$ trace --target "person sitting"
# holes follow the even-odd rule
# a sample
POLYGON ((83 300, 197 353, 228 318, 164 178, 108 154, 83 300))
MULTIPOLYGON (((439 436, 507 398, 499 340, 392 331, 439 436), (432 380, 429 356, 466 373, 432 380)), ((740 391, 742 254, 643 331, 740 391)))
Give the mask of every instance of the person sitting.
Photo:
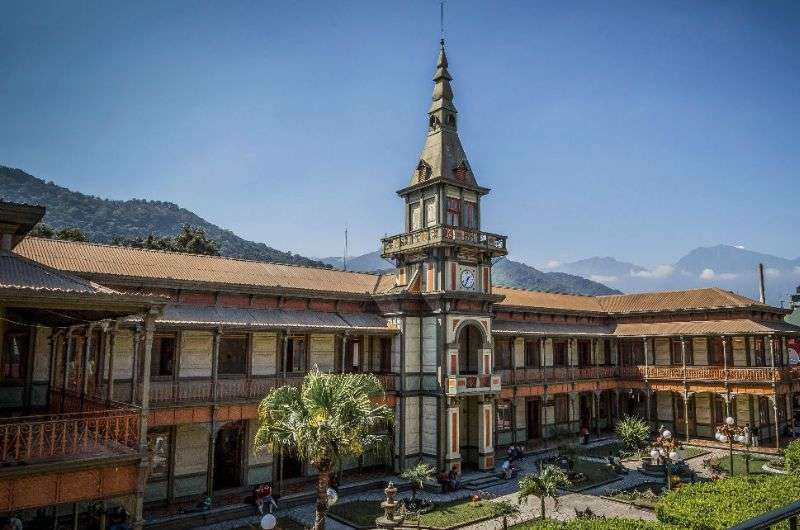
POLYGON ((443 493, 450 491, 450 486, 448 474, 444 469, 437 477, 437 481, 440 485, 443 493))
POLYGON ((502 475, 505 480, 509 480, 515 475, 517 470, 512 464, 510 460, 506 460, 501 467, 502 471, 502 475))
POLYGON ((460 484, 459 473, 456 466, 453 466, 448 474, 448 480, 451 491, 455 491, 460 488, 460 484))
POLYGON ((255 504, 260 515, 264 515, 268 513, 273 513, 273 510, 277 510, 277 505, 273 497, 272 488, 270 483, 264 483, 255 489, 254 494, 255 504))
POLYGON ((512 444, 508 446, 507 453, 508 461, 513 461, 517 456, 517 450, 516 446, 512 444))
POLYGON ((588 444, 589 436, 589 429, 585 426, 583 426, 580 431, 581 442, 582 446, 588 444))

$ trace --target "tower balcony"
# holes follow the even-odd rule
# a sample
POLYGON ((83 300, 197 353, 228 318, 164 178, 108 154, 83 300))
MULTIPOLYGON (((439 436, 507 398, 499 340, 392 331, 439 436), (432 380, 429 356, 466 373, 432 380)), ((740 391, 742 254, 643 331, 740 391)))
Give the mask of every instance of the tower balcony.
POLYGON ((496 393, 501 391, 501 375, 464 375, 462 376, 448 376, 446 392, 448 396, 469 395, 496 393))
POLYGON ((385 258, 393 258, 406 254, 417 252, 424 248, 455 245, 460 246, 467 246, 494 256, 503 256, 507 254, 506 243, 506 236, 466 228, 438 225, 388 237, 381 239, 381 255, 385 258))

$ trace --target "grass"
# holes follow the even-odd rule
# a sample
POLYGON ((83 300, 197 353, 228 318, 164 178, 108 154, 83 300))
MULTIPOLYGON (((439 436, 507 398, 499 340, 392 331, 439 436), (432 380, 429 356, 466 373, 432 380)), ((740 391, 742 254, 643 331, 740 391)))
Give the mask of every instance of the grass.
MULTIPOLYGON (((467 523, 488 517, 498 515, 498 503, 487 501, 481 501, 474 503, 469 499, 436 506, 432 511, 420 515, 420 524, 425 527, 440 528, 448 528, 453 526, 467 523)), ((341 519, 350 522, 359 527, 374 527, 376 518, 383 514, 378 501, 353 501, 339 505, 335 505, 328 511, 341 519)))
MULTIPOLYGON (((768 473, 762 470, 762 466, 770 461, 772 458, 751 454, 750 459, 750 475, 759 475, 768 473)), ((714 459, 711 464, 713 470, 730 474, 730 458, 727 454, 726 456, 714 459)), ((745 475, 746 471, 744 454, 740 453, 734 453, 733 475, 745 475)))
POLYGON ((629 489, 616 492, 608 496, 613 499, 629 503, 635 506, 654 509, 656 504, 659 499, 663 489, 664 485, 660 483, 645 483, 629 489))
POLYGON ((608 482, 620 476, 607 467, 606 464, 591 462, 584 460, 576 459, 574 465, 574 471, 583 473, 586 476, 586 480, 578 483, 571 487, 565 489, 573 491, 580 489, 581 490, 591 487, 598 484, 608 482))
POLYGON ((587 448, 580 446, 576 447, 576 452, 580 455, 584 456, 597 457, 602 458, 618 454, 623 449, 623 445, 618 442, 611 442, 611 443, 603 445, 587 448))
POLYGON ((698 447, 686 446, 679 450, 679 454, 680 454, 683 460, 686 460, 700 456, 708 453, 709 451, 705 449, 698 447))

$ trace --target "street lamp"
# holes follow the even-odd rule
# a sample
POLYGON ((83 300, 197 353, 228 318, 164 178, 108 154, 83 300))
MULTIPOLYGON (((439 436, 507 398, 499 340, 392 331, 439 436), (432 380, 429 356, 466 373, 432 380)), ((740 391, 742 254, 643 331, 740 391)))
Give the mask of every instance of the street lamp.
POLYGON ((675 440, 670 431, 665 429, 656 439, 653 444, 653 448, 650 453, 653 460, 663 459, 664 463, 667 491, 671 490, 671 473, 672 463, 681 460, 677 451, 680 447, 679 442, 675 440))
POLYGON ((749 428, 737 425, 734 418, 729 416, 725 420, 723 424, 717 426, 715 437, 720 443, 729 443, 730 474, 732 477, 734 473, 733 454, 733 446, 734 442, 744 445, 746 450, 745 454, 746 474, 749 474, 749 464, 750 456, 749 452, 752 442, 751 434, 749 428))

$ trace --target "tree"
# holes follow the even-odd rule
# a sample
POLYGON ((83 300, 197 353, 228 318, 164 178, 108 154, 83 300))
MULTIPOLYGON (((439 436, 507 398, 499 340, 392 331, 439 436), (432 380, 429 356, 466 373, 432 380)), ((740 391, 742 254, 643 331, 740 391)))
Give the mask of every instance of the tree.
POLYGON ((494 515, 502 517, 503 530, 508 530, 508 517, 515 518, 519 515, 520 511, 519 507, 506 500, 493 502, 494 515))
POLYGON ((183 252, 195 254, 211 255, 215 256, 219 255, 219 246, 218 242, 207 237, 204 229, 186 224, 184 224, 178 234, 173 240, 174 250, 178 252, 183 252))
POLYGON ((423 488, 424 482, 432 479, 435 471, 432 466, 424 463, 420 463, 413 467, 406 469, 401 473, 401 477, 407 480, 409 480, 412 494, 411 499, 412 504, 416 501, 416 497, 417 491, 423 488))
POLYGON ((315 366, 304 378, 301 388, 285 386, 271 390, 258 406, 259 427, 254 441, 259 450, 289 453, 314 466, 318 471, 316 508, 314 530, 324 530, 326 513, 328 508, 327 495, 332 470, 345 458, 358 457, 368 450, 380 446, 388 440, 385 434, 377 434, 393 420, 391 409, 383 404, 377 404, 372 400, 376 396, 383 396, 384 390, 379 380, 373 374, 333 374, 323 373, 315 366))
POLYGON ((538 474, 530 474, 523 477, 519 483, 519 503, 527 502, 529 496, 534 496, 539 498, 541 502, 541 518, 545 519, 545 498, 552 497, 557 507, 558 501, 556 495, 559 487, 572 485, 564 472, 558 467, 551 465, 544 465, 538 474))
POLYGON ((55 232, 51 227, 44 223, 40 222, 34 226, 28 234, 28 235, 33 237, 48 238, 53 238, 55 232))
POLYGON ((72 241, 83 242, 87 242, 89 239, 80 229, 76 228, 65 228, 57 231, 55 234, 56 239, 72 241))
POLYGON ((650 436, 650 428, 647 422, 637 416, 625 416, 619 420, 616 426, 616 435, 620 438, 627 449, 633 452, 640 452, 648 443, 650 436))

